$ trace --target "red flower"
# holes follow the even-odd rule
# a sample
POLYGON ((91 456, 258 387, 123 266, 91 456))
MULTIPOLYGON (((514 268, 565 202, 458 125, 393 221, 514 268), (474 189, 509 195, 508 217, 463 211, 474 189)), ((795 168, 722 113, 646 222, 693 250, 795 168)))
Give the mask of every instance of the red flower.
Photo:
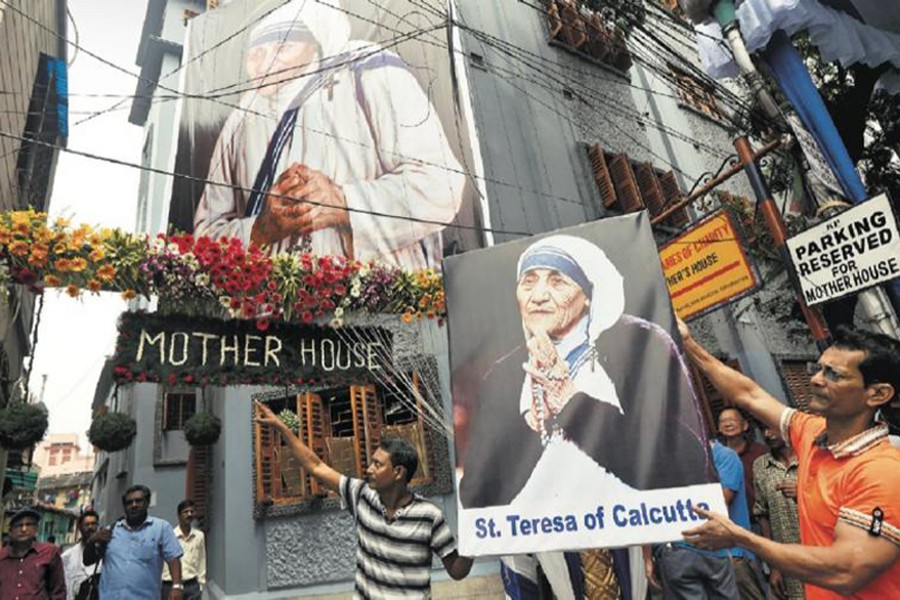
POLYGON ((144 382, 148 379, 146 373, 142 372, 135 377, 136 380, 140 382, 144 382))
POLYGON ((256 326, 258 331, 264 331, 268 330, 271 321, 267 318, 263 318, 256 321, 256 326))
POLYGON ((314 318, 312 313, 310 311, 306 311, 302 313, 301 319, 304 323, 308 324, 312 323, 314 318))
POLYGON ((227 294, 232 295, 236 294, 240 289, 240 285, 236 280, 232 279, 228 279, 225 283, 225 290, 227 294))
POLYGON ((194 376, 190 374, 186 375, 185 375, 183 379, 185 383, 190 383, 194 382, 194 376))
POLYGON ((23 267, 16 267, 11 270, 12 278, 17 282, 26 285, 32 285, 37 281, 38 277, 37 273, 30 269, 23 267))
POLYGON ((176 385, 178 381, 178 376, 174 373, 170 373, 167 377, 166 381, 168 385, 172 386, 176 385))

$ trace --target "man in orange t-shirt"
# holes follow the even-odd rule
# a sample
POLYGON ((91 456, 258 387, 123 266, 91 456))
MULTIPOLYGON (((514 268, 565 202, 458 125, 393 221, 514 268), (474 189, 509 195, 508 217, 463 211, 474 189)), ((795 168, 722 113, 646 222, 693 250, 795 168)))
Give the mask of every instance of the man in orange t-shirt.
POLYGON ((810 365, 812 391, 808 408, 819 416, 806 415, 784 406, 750 379, 723 364, 699 345, 683 323, 679 323, 687 354, 723 396, 781 434, 798 455, 798 498, 801 544, 781 544, 752 533, 732 523, 727 516, 694 509, 709 521, 684 533, 684 539, 702 548, 745 547, 783 573, 805 581, 808 600, 822 600, 847 596, 860 600, 900 598, 900 453, 889 444, 887 424, 875 422, 876 412, 892 413, 900 407, 900 343, 884 335, 838 330, 835 343, 823 352, 818 362, 810 365))

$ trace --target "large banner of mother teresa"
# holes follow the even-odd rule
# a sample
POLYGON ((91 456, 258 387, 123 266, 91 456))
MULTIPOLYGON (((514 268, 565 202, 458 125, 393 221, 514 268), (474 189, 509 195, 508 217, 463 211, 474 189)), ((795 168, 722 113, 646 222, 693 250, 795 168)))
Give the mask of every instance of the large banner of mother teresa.
POLYGON ((470 253, 445 261, 459 501, 460 550, 463 555, 513 554, 540 551, 623 546, 680 539, 680 532, 698 522, 693 506, 726 511, 701 414, 685 360, 676 342, 677 330, 648 217, 641 213, 595 222, 470 253))
POLYGON ((191 20, 180 68, 160 79, 169 88, 177 84, 182 93, 174 170, 190 177, 176 178, 171 188, 170 227, 199 235, 236 237, 268 248, 273 252, 299 252, 378 260, 408 269, 439 268, 442 256, 482 246, 475 174, 480 171, 473 159, 467 79, 448 27, 447 5, 441 1, 426 11, 414 0, 357 1, 349 0, 234 0, 191 20))

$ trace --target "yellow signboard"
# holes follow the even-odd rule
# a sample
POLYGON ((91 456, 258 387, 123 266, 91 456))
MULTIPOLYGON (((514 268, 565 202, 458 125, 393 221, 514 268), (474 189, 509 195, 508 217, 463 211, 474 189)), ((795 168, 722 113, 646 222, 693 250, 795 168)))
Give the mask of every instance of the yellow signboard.
POLYGON ((758 285, 758 279, 744 251, 729 212, 720 210, 704 219, 661 248, 659 253, 674 309, 679 318, 686 319, 714 309, 756 289, 758 285))

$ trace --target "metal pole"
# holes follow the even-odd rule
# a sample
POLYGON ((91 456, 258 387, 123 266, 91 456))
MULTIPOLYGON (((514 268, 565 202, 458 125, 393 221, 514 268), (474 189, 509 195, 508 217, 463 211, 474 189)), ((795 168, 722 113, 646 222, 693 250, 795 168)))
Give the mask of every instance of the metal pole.
MULTIPOLYGON (((786 229, 781 215, 769 191, 763 175, 758 165, 751 145, 746 136, 741 136, 735 139, 734 144, 739 158, 746 173, 760 209, 777 248, 783 257, 788 268, 793 286, 798 289, 796 275, 785 243, 786 235, 786 229)), ((804 317, 818 348, 821 352, 830 345, 830 337, 824 320, 818 311, 806 305, 801 293, 797 291, 796 298, 802 310, 804 317)))
MULTIPOLYGON (((688 196, 677 202, 651 220, 651 225, 655 225, 662 222, 676 212, 688 206, 698 199, 704 196, 720 184, 729 179, 744 169, 744 165, 739 162, 726 170, 694 191, 688 196)), ((779 137, 767 144, 753 155, 753 159, 757 160, 777 149, 783 144, 783 140, 779 137)))

